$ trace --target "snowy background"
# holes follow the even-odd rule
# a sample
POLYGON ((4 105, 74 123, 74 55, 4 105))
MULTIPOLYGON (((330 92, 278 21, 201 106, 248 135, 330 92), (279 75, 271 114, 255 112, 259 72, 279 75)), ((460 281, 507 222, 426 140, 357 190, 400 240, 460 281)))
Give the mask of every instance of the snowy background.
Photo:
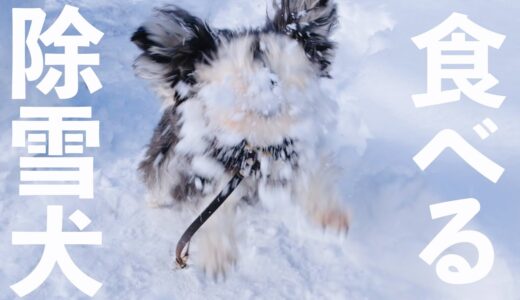
MULTIPOLYGON (((277 203, 277 211, 270 202, 240 211, 241 224, 238 265, 223 281, 214 282, 195 267, 175 272, 172 261, 175 243, 192 216, 148 208, 143 198, 145 190, 138 180, 135 168, 159 115, 159 103, 145 83, 132 75, 131 64, 138 51, 128 40, 133 31, 159 2, 142 0, 53 0, 25 1, 3 0, 0 9, 0 179, 0 299, 16 299, 9 286, 26 276, 39 261, 42 247, 11 247, 11 231, 44 231, 47 204, 64 205, 66 217, 79 208, 93 220, 88 230, 103 231, 103 247, 69 247, 69 251, 81 269, 104 284, 95 299, 361 299, 520 299, 520 198, 520 118, 518 71, 520 64, 520 2, 511 0, 363 1, 339 0, 341 26, 335 35, 339 48, 332 80, 323 84, 340 105, 341 157, 346 167, 343 180, 345 197, 353 218, 350 234, 346 237, 312 227, 288 202, 277 203), (102 91, 90 96, 83 85, 75 101, 58 101, 53 92, 47 98, 32 86, 28 86, 28 101, 11 101, 11 7, 42 7, 48 12, 48 22, 54 20, 66 2, 78 6, 84 17, 106 34, 100 45, 91 49, 101 52, 102 65, 95 70, 105 86, 102 91), (11 149, 11 121, 17 118, 20 106, 93 105, 94 118, 101 120, 102 148, 88 151, 95 157, 95 200, 27 198, 18 197, 18 159, 25 151, 11 149), (409 38, 433 28, 453 12, 464 13, 480 25, 508 36, 502 50, 490 52, 490 71, 502 82, 492 91, 509 97, 499 111, 482 107, 466 98, 458 103, 419 110, 412 105, 411 94, 424 93, 426 86, 426 54, 415 47, 409 38), (438 280, 435 270, 417 256, 446 223, 447 219, 432 221, 429 214, 429 204, 469 197, 479 198, 483 209, 467 228, 480 230, 492 240, 496 254, 495 266, 487 278, 475 284, 463 286, 450 286, 438 280), (471 169, 453 153, 446 153, 422 174, 411 159, 438 131, 446 128, 455 129, 481 151, 507 169, 499 184, 492 184, 471 169), (471 129, 487 117, 492 118, 501 129, 484 142, 471 129)), ((267 0, 171 0, 217 27, 255 26, 264 23, 267 0)), ((55 269, 48 281, 26 299, 86 299, 55 269)), ((474 248, 462 246, 451 250, 464 254, 474 262, 476 258, 474 248)), ((65 230, 74 230, 73 225, 65 218, 65 230)))

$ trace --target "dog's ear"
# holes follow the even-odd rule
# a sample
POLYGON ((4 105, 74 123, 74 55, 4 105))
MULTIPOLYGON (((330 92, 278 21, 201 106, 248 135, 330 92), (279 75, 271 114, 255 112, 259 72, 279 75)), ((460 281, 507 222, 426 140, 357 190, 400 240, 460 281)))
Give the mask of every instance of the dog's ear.
POLYGON ((157 91, 166 102, 174 101, 173 104, 186 97, 190 87, 196 83, 194 72, 196 65, 202 63, 208 63, 217 49, 217 37, 206 23, 184 10, 171 5, 155 9, 154 14, 134 33, 131 39, 143 52, 136 60, 134 64, 134 70, 138 76, 150 80, 157 91))
POLYGON ((328 72, 334 55, 334 43, 330 41, 330 36, 337 23, 337 7, 333 0, 279 0, 282 2, 273 1, 276 11, 274 18, 268 20, 267 29, 286 34, 299 41, 305 50, 310 60, 318 65, 320 70, 320 75, 327 77, 329 76, 328 72))

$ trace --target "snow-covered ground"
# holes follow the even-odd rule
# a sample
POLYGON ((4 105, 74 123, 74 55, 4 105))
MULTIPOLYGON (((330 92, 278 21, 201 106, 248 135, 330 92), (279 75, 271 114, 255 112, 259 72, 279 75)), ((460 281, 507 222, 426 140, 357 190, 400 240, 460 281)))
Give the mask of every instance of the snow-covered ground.
MULTIPOLYGON (((323 84, 340 105, 341 157, 345 167, 343 193, 352 213, 352 226, 348 236, 323 231, 309 224, 296 207, 280 198, 252 207, 243 207, 239 214, 241 221, 238 263, 225 280, 214 281, 197 268, 173 270, 174 244, 193 216, 168 209, 150 209, 144 200, 145 190, 137 178, 136 165, 159 117, 159 102, 144 82, 134 77, 131 64, 138 51, 129 41, 132 32, 159 2, 142 0, 7 0, 0 6, 0 94, 0 195, 0 299, 15 299, 9 286, 27 275, 40 259, 42 247, 11 247, 11 231, 44 231, 47 204, 64 205, 67 216, 79 208, 93 220, 89 230, 103 231, 103 247, 68 247, 79 268, 105 284, 95 299, 464 299, 520 300, 520 243, 518 239, 520 205, 515 194, 519 192, 520 164, 520 130, 517 75, 520 39, 517 33, 520 3, 505 0, 487 1, 411 1, 339 0, 341 26, 334 37, 339 46, 332 80, 323 84), (42 7, 49 13, 48 19, 52 21, 66 2, 79 7, 80 12, 106 35, 97 49, 101 53, 102 65, 96 70, 105 87, 91 97, 84 86, 74 101, 56 101, 52 93, 48 98, 30 86, 28 100, 20 102, 10 100, 11 44, 11 7, 42 7), (95 119, 101 120, 102 148, 89 152, 95 156, 95 199, 86 201, 74 199, 27 199, 18 196, 18 158, 24 151, 11 149, 11 121, 16 119, 20 105, 92 105, 95 119), (424 110, 414 109, 410 96, 425 90, 425 53, 415 48, 410 38, 437 25, 454 11, 465 13, 481 25, 509 36, 501 50, 491 52, 491 72, 502 81, 495 92, 509 97, 505 105, 498 111, 483 108, 468 100, 446 106, 424 110), (468 227, 484 232, 494 243, 496 255, 495 265, 490 275, 479 283, 465 286, 449 286, 438 279, 433 268, 421 261, 418 255, 448 220, 432 221, 429 214, 429 204, 469 197, 479 197, 483 210, 468 227), (428 172, 420 173, 411 159, 440 129, 454 128, 507 169, 497 186, 487 182, 452 154, 445 154, 428 172), (471 128, 486 117, 492 117, 500 129, 491 139, 482 142, 471 128)), ((254 26, 264 23, 267 0, 171 0, 218 27, 254 26)), ((47 282, 26 299, 86 299, 56 269, 47 282)), ((453 249, 475 260, 473 248, 458 247, 453 249)), ((73 226, 65 219, 65 230, 73 230, 73 226)), ((194 246, 193 259, 198 255, 194 246)))

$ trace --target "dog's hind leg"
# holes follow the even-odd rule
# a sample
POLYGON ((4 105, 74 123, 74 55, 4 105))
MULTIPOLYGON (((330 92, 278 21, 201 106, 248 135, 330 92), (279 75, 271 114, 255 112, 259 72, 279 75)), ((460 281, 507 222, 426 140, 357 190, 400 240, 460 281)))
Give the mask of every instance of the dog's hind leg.
POLYGON ((177 159, 174 156, 174 148, 179 140, 179 121, 180 117, 174 106, 166 108, 162 117, 155 130, 144 159, 139 165, 139 170, 142 174, 142 178, 148 189, 148 194, 147 199, 150 205, 155 206, 168 206, 173 203, 173 199, 171 195, 171 187, 179 178, 171 164, 175 164, 177 159))

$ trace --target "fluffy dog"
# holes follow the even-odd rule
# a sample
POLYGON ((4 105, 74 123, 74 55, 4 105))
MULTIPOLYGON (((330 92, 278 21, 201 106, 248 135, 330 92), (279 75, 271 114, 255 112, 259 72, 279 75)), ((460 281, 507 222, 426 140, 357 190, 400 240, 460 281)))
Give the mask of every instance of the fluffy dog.
POLYGON ((328 77, 334 50, 330 35, 337 22, 337 6, 330 0, 283 0, 275 5, 276 13, 262 28, 236 31, 210 28, 205 22, 176 6, 166 6, 158 9, 133 35, 132 40, 142 51, 134 66, 137 75, 149 81, 163 101, 164 114, 155 130, 140 169, 149 191, 149 200, 158 206, 180 203, 201 210, 217 195, 241 165, 240 155, 246 145, 259 150, 260 176, 246 178, 219 210, 208 221, 196 235, 203 269, 213 274, 224 273, 236 261, 237 253, 234 229, 234 215, 237 204, 244 200, 250 203, 261 201, 268 189, 281 189, 304 208, 317 224, 346 232, 348 225, 347 214, 339 198, 334 173, 335 165, 323 149, 328 122, 334 118, 334 103, 320 89, 320 79, 328 77))

